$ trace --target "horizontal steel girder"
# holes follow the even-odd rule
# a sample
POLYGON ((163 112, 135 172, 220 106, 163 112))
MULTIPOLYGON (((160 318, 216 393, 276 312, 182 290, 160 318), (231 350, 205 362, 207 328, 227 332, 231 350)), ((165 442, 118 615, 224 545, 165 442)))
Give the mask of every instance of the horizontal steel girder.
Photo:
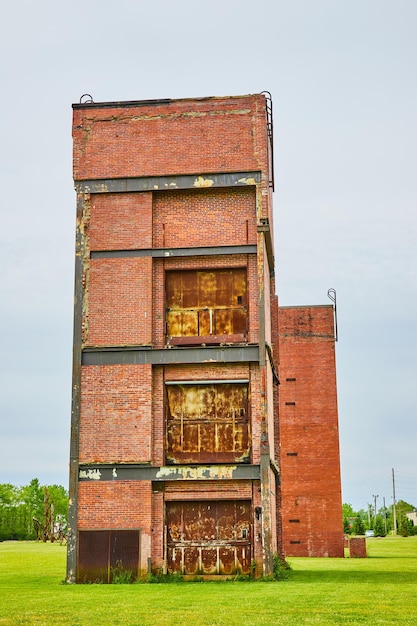
POLYGON ((111 250, 91 251, 90 255, 92 259, 105 258, 151 257, 156 258, 190 257, 199 256, 212 256, 242 254, 257 254, 257 245, 246 244, 248 245, 217 246, 201 247, 179 248, 165 248, 143 249, 121 250, 111 250))
POLYGON ((179 175, 123 178, 88 180, 75 181, 75 188, 78 193, 113 193, 170 191, 180 189, 194 189, 222 187, 242 187, 255 185, 261 181, 261 171, 247 171, 249 172, 219 173, 192 175, 179 175))
POLYGON ((185 480, 260 480, 260 465, 221 465, 189 466, 168 466, 162 467, 134 464, 93 464, 91 465, 80 465, 79 470, 79 481, 88 481, 143 480, 159 482, 185 480))
POLYGON ((187 347, 164 349, 154 349, 147 347, 84 348, 82 355, 82 365, 86 366, 97 365, 149 364, 154 365, 212 363, 255 362, 259 362, 259 345, 236 346, 225 346, 187 347))

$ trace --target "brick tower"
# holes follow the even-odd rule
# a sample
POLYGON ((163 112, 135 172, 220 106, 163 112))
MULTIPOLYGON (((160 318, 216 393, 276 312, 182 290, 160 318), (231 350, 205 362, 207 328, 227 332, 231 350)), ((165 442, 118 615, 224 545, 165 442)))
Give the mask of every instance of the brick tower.
MULTIPOLYGON (((274 256, 272 229, 273 154, 272 145, 272 105, 268 93, 235 97, 100 103, 90 101, 73 105, 74 174, 77 199, 73 385, 70 467, 70 494, 67 581, 110 581, 115 568, 129 569, 135 577, 156 571, 209 576, 250 572, 253 561, 258 574, 271 572, 273 553, 283 554, 279 462, 281 439, 292 435, 289 416, 280 429, 278 393, 279 315, 274 283, 274 256)), ((339 498, 332 510, 340 509, 340 479, 337 466, 332 478, 339 498)), ((292 360, 293 344, 287 342, 287 360, 292 360)), ((296 493, 290 479, 287 493, 296 493)))

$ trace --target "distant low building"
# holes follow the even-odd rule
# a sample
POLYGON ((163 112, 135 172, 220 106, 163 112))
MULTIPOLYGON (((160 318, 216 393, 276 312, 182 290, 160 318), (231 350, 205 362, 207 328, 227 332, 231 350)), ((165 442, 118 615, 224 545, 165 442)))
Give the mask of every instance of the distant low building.
POLYGON ((414 526, 417 526, 417 509, 414 509, 413 511, 406 513, 406 517, 412 522, 414 526))

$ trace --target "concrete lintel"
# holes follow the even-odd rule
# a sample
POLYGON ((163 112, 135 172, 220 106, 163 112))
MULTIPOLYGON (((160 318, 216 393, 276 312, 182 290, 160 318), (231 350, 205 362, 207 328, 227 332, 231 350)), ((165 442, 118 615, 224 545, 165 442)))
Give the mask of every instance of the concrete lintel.
POLYGON ((165 258, 182 257, 230 255, 237 254, 256 254, 257 250, 257 245, 246 245, 217 246, 203 247, 177 248, 136 249, 128 250, 111 250, 91 251, 91 259, 102 258, 117 258, 140 257, 165 258))
POLYGON ((149 364, 154 365, 212 363, 255 362, 259 362, 259 345, 230 346, 216 346, 163 349, 153 349, 149 347, 122 347, 84 348, 82 358, 82 365, 86 366, 97 365, 149 364))
POLYGON ((261 171, 245 171, 247 172, 214 173, 187 175, 178 175, 125 178, 105 179, 75 181, 75 187, 77 192, 84 193, 115 193, 140 192, 167 191, 181 189, 197 189, 213 187, 243 187, 255 185, 261 182, 261 171))
POLYGON ((80 465, 78 474, 79 482, 115 481, 122 480, 146 480, 155 482, 197 480, 260 480, 260 465, 219 465, 169 466, 162 467, 136 464, 93 464, 91 465, 80 465))

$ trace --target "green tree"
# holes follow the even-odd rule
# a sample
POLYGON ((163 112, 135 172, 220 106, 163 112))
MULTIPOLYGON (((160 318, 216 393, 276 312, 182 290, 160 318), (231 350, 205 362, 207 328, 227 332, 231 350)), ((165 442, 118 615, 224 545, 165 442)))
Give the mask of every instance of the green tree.
POLYGON ((414 534, 413 531, 413 525, 411 521, 406 517, 405 513, 399 517, 398 531, 401 536, 406 537, 414 534))
POLYGON ((397 518, 400 519, 405 513, 413 511, 415 509, 414 505, 410 504, 403 500, 399 500, 396 504, 396 508, 397 518))
POLYGON ((54 512, 55 516, 63 516, 67 519, 68 507, 68 493, 66 489, 62 486, 58 485, 51 485, 47 487, 48 491, 53 503, 54 507, 54 512))
POLYGON ((9 484, 0 484, 0 540, 17 539, 34 539, 36 535, 33 521, 35 517, 42 526, 45 520, 45 488, 53 507, 53 518, 52 522, 54 526, 59 526, 65 531, 67 523, 68 493, 64 487, 57 485, 46 487, 40 485, 39 481, 36 477, 27 485, 19 487, 9 484))
POLYGON ((17 488, 11 484, 0 484, 0 539, 1 541, 14 538, 19 538, 13 536, 12 528, 17 528, 17 514, 18 492, 17 488))
POLYGON ((350 523, 347 517, 344 517, 343 520, 343 530, 344 534, 351 534, 352 530, 350 524, 350 523))
POLYGON ((360 517, 362 520, 364 524, 368 519, 368 511, 364 509, 359 509, 361 510, 357 511, 356 516, 360 517))
POLYGON ((352 530, 355 535, 364 535, 365 533, 365 527, 363 522, 360 516, 359 516, 354 519, 352 530))
POLYGON ((352 518, 356 516, 357 515, 354 511, 352 505, 348 503, 343 503, 342 506, 342 512, 343 518, 352 518))
POLYGON ((383 518, 379 515, 377 515, 374 522, 374 532, 376 536, 381 537, 385 537, 386 535, 384 522, 383 518))
POLYGON ((33 524, 33 518, 37 519, 38 521, 42 523, 44 515, 44 492, 37 478, 33 478, 28 485, 21 488, 20 496, 26 507, 28 538, 35 538, 36 534, 33 524))
POLYGON ((0 484, 0 506, 9 506, 15 504, 17 491, 16 487, 11 484, 5 483, 7 484, 0 484))

